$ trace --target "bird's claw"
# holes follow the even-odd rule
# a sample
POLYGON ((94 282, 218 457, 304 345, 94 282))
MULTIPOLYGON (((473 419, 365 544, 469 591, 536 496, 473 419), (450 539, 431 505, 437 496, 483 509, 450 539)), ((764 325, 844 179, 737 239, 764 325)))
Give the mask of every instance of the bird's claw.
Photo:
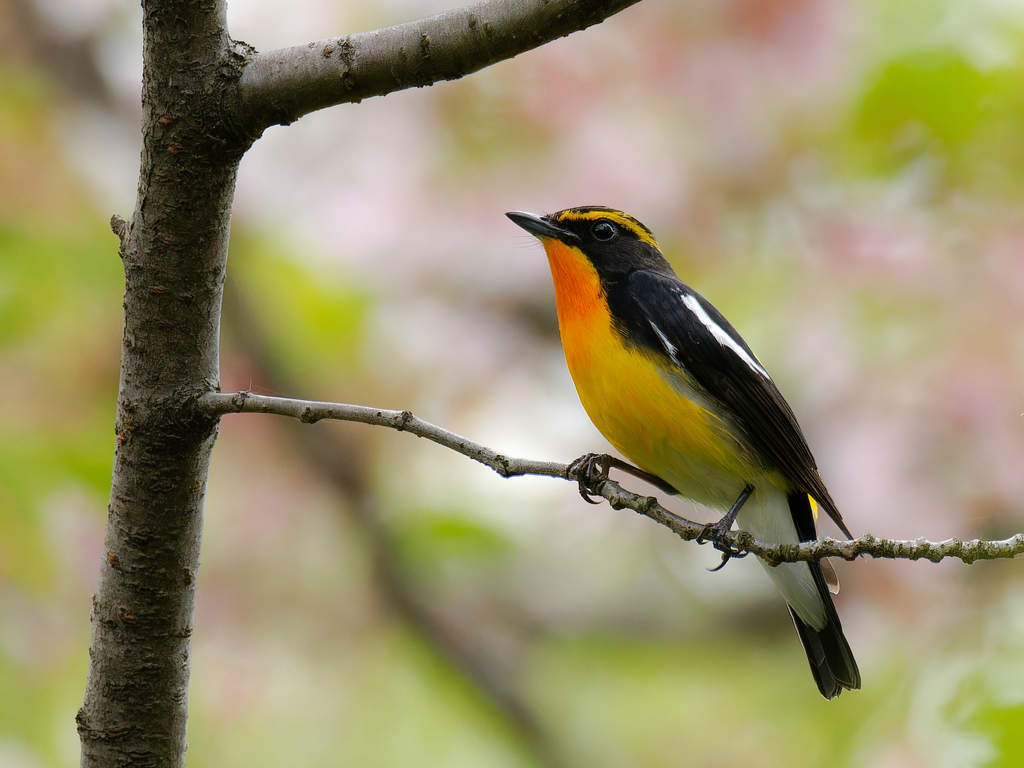
POLYGON ((724 518, 716 523, 707 525, 696 540, 698 544, 709 542, 722 554, 722 562, 714 568, 707 569, 711 572, 716 572, 722 569, 731 558, 741 559, 746 556, 748 552, 737 547, 731 542, 729 537, 732 527, 732 520, 724 518))
POLYGON ((578 458, 569 465, 566 476, 577 481, 580 495, 587 502, 595 505, 600 503, 600 496, 597 490, 598 485, 608 479, 610 468, 610 457, 604 454, 589 453, 578 458))
POLYGON ((732 557, 732 555, 728 553, 722 553, 722 559, 720 564, 713 568, 706 569, 709 573, 713 573, 717 572, 723 568, 732 557))
POLYGON ((730 541, 729 537, 734 523, 740 510, 755 490, 754 486, 748 483, 744 487, 729 511, 716 523, 707 525, 697 538, 698 545, 710 540, 716 549, 723 553, 723 561, 710 572, 715 572, 723 568, 730 559, 744 557, 748 552, 737 547, 730 541))

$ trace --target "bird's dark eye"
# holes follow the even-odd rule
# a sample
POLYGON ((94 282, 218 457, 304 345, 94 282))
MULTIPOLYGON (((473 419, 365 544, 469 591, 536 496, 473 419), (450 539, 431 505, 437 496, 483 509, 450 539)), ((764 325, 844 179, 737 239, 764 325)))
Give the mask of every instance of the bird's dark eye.
POLYGON ((594 238, 600 241, 607 241, 613 238, 616 234, 616 230, 613 224, 606 220, 601 219, 592 226, 591 232, 594 238))

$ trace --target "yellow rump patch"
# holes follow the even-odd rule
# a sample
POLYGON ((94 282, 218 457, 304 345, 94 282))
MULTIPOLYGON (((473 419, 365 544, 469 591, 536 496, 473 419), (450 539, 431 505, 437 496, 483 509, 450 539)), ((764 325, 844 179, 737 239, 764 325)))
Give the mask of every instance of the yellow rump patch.
POLYGON ((632 216, 620 211, 589 208, 582 209, 568 209, 558 214, 553 220, 560 222, 569 221, 595 221, 603 219, 613 222, 622 228, 632 233, 639 239, 660 251, 659 247, 650 230, 643 224, 632 216))

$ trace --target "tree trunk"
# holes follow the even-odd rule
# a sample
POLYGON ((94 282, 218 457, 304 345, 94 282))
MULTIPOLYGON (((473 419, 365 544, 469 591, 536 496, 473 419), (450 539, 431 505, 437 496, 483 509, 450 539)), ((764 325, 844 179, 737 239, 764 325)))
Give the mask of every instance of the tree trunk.
POLYGON ((200 396, 219 389, 219 332, 232 200, 239 162, 246 149, 271 124, 290 121, 318 108, 458 77, 595 23, 638 0, 493 0, 410 24, 265 54, 230 39, 226 27, 226 0, 144 0, 143 143, 137 204, 130 222, 113 217, 125 271, 124 324, 114 466, 103 562, 93 607, 89 675, 83 705, 77 718, 82 745, 82 766, 184 766, 190 643, 208 469, 218 418, 200 406, 200 396))
POLYGON ((201 415, 195 405, 197 396, 219 387, 218 341, 231 206, 241 147, 210 138, 223 132, 216 123, 218 94, 242 71, 224 28, 225 0, 144 3, 144 135, 137 203, 130 224, 114 217, 125 273, 124 320, 114 468, 103 563, 93 606, 89 677, 83 706, 78 716, 83 766, 168 766, 184 764, 190 644, 205 492, 217 421, 201 415))

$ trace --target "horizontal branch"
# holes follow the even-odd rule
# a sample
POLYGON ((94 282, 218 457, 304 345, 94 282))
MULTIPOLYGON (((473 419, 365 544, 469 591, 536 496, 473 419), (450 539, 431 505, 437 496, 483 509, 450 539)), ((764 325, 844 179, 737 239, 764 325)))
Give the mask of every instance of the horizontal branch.
MULTIPOLYGON (((447 447, 490 468, 503 477, 534 475, 562 478, 579 482, 574 465, 509 457, 421 419, 409 412, 354 405, 267 396, 242 391, 235 393, 206 393, 199 402, 207 416, 218 417, 231 413, 266 413, 292 417, 309 424, 326 419, 364 423, 407 432, 447 447)), ((774 565, 784 562, 813 561, 835 556, 849 561, 865 554, 874 558, 940 561, 947 558, 955 558, 969 564, 976 561, 1011 558, 1024 554, 1024 533, 1002 540, 962 540, 954 538, 943 541, 883 539, 867 533, 856 539, 843 541, 827 538, 799 544, 773 544, 757 541, 747 532, 735 531, 729 534, 725 543, 740 554, 753 554, 774 565)), ((605 477, 585 489, 590 493, 604 497, 614 509, 628 508, 669 528, 685 540, 705 543, 711 536, 710 525, 688 520, 663 507, 654 497, 636 494, 624 489, 616 482, 605 477)))
POLYGON ((639 0, 488 0, 424 19, 374 31, 348 35, 254 55, 245 67, 240 80, 243 109, 262 127, 293 122, 304 114, 336 104, 354 102, 412 87, 424 87, 443 80, 453 80, 598 23, 639 0))
MULTIPOLYGON (((729 534, 727 544, 739 551, 756 555, 773 566, 784 562, 813 561, 833 556, 852 561, 862 555, 887 559, 928 560, 936 563, 947 558, 959 559, 968 564, 981 560, 1008 559, 1024 554, 1024 534, 1018 534, 1003 540, 962 540, 955 538, 934 542, 921 538, 913 540, 899 540, 880 538, 868 533, 851 540, 836 540, 829 537, 799 544, 770 544, 759 541, 745 531, 734 531, 729 534)), ((613 509, 629 508, 671 529, 686 541, 697 540, 702 543, 710 537, 709 525, 689 521, 664 508, 652 497, 638 495, 621 488, 614 481, 608 480, 595 491, 609 501, 613 509)))

